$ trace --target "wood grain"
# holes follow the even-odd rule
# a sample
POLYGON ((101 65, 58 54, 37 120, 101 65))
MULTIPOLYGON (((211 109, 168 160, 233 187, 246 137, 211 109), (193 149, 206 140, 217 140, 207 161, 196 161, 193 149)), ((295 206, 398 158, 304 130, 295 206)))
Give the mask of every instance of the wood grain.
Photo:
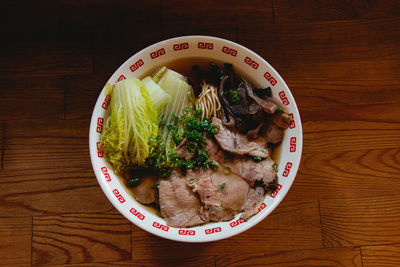
POLYGON ((188 258, 180 259, 173 258, 165 259, 160 259, 157 257, 152 258, 154 259, 138 260, 133 259, 133 262, 134 266, 169 266, 173 267, 178 266, 196 266, 215 267, 215 256, 214 256, 205 255, 200 257, 196 256, 188 258))
POLYGON ((400 189, 399 178, 399 170, 400 152, 398 148, 390 148, 386 149, 375 149, 335 152, 307 153, 303 154, 296 180, 287 197, 292 200, 296 199, 300 200, 305 199, 337 199, 337 201, 343 198, 360 198, 384 196, 397 196, 400 189))
MULTIPOLYGON (((399 94, 399 82, 397 78, 400 69, 399 56, 396 47, 400 40, 399 28, 400 23, 398 18, 385 19, 307 23, 299 23, 267 24, 251 27, 239 27, 239 41, 262 56, 279 71, 280 75, 286 80, 294 95, 303 119, 310 119, 310 116, 319 114, 311 111, 327 110, 325 114, 330 113, 332 118, 344 117, 342 112, 339 116, 335 116, 337 111, 342 111, 342 104, 350 105, 398 103, 393 101, 399 94), (308 114, 303 113, 311 108, 308 114), (260 38, 264 42, 258 42, 260 38)), ((360 107, 355 107, 344 110, 350 115, 360 107)), ((383 112, 383 104, 381 109, 374 107, 373 112, 383 112)), ((365 120, 369 119, 364 115, 365 120)))
POLYGON ((245 2, 237 0, 231 1, 227 4, 223 2, 213 1, 208 0, 196 3, 195 11, 187 6, 183 0, 176 0, 172 1, 161 1, 162 8, 163 22, 164 27, 171 27, 182 24, 191 25, 189 26, 206 24, 215 26, 231 24, 233 25, 254 24, 259 24, 268 23, 273 22, 272 1, 260 1, 262 0, 252 1, 251 5, 245 2))
POLYGON ((83 215, 78 214, 74 215, 50 216, 34 217, 33 224, 33 239, 32 243, 33 249, 32 256, 33 264, 39 265, 77 263, 84 263, 126 260, 131 258, 130 247, 130 223, 119 214, 105 214, 83 215))
POLYGON ((380 122, 399 123, 400 121, 399 117, 396 115, 400 110, 400 106, 397 102, 393 104, 380 104, 362 105, 344 106, 339 108, 335 107, 324 106, 324 109, 317 112, 304 110, 301 118, 305 121, 324 121, 328 120, 339 121, 369 121, 380 122), (387 112, 388 109, 392 112, 387 112))
POLYGON ((400 123, 361 121, 355 121, 323 120, 321 121, 308 121, 303 124, 304 152, 305 154, 312 153, 332 153, 354 151, 358 150, 385 149, 396 148, 400 147, 400 123))
POLYGON ((36 78, 0 78, 0 121, 7 121, 29 119, 62 119, 64 116, 64 88, 62 79, 58 78, 50 78, 46 79, 36 78))
POLYGON ((257 254, 246 254, 222 255, 217 257, 216 266, 358 266, 362 267, 360 248, 355 248, 348 247, 344 248, 336 248, 305 250, 301 250, 289 251, 273 253, 269 252, 257 254))
POLYGON ((323 110, 326 105, 330 108, 337 108, 339 111, 341 107, 355 105, 393 104, 399 95, 399 82, 396 78, 400 69, 400 65, 394 60, 382 60, 377 59, 366 61, 364 65, 354 62, 325 63, 325 62, 301 66, 298 70, 291 70, 287 69, 283 70, 285 79, 295 96, 296 101, 300 107, 300 110, 316 111, 323 110))
POLYGON ((177 258, 185 258, 199 256, 237 254, 237 249, 240 248, 240 253, 244 254, 255 253, 262 253, 274 251, 280 251, 311 248, 321 248, 322 244, 320 224, 320 220, 318 212, 318 206, 316 201, 294 202, 289 202, 283 201, 281 205, 266 219, 251 229, 241 234, 231 238, 211 243, 199 243, 195 244, 185 243, 179 243, 159 238, 144 231, 133 225, 132 238, 132 253, 136 259, 149 259, 156 255, 160 259, 177 258))
POLYGON ((24 0, 22 1, 4 1, 2 11, 1 9, 0 24, 1 24, 0 31, 3 41, 7 41, 11 39, 30 39, 45 35, 54 33, 58 31, 59 18, 58 13, 58 4, 56 1, 48 0, 34 1, 36 0, 24 0))
POLYGON ((80 212, 97 212, 108 211, 112 207, 101 190, 93 173, 91 166, 88 149, 88 122, 73 120, 69 121, 61 120, 53 120, 50 124, 48 120, 27 121, 8 123, 4 133, 5 143, 4 162, 0 181, 2 189, 0 193, 0 213, 9 216, 21 215, 54 214, 80 212))
MULTIPOLYGON (((307 65, 311 68, 317 69, 315 64, 358 62, 360 67, 364 66, 369 69, 375 66, 368 66, 369 61, 392 61, 396 64, 394 60, 400 58, 396 48, 400 38, 399 29, 400 31, 400 17, 392 17, 385 19, 375 19, 365 20, 304 23, 263 24, 252 26, 243 26, 239 27, 238 36, 240 42, 251 49, 258 53, 275 66, 275 63, 282 67, 282 74, 295 69, 300 70, 307 65)), ((308 77, 312 76, 312 72, 308 77)))
POLYGON ((67 264, 55 265, 58 267, 86 267, 119 266, 123 267, 134 266, 142 267, 152 266, 150 267, 157 266, 164 266, 168 267, 169 266, 173 267, 178 266, 196 266, 215 267, 215 256, 207 256, 205 257, 193 257, 185 259, 159 259, 155 256, 153 259, 143 260, 138 260, 134 259, 131 261, 111 261, 91 263, 71 264, 67 264))
MULTIPOLYGON (((325 200, 320 200, 320 205, 322 228, 324 235, 324 245, 327 247, 348 246, 372 244, 400 243, 400 196, 389 196, 349 199, 325 200)), ((376 190, 380 190, 377 185, 376 190)))
POLYGON ((400 266, 400 244, 393 244, 391 245, 368 246, 361 247, 362 256, 363 260, 363 266, 367 267, 378 266, 400 266))
POLYGON ((89 124, 93 109, 102 89, 109 78, 105 74, 101 74, 87 75, 71 76, 65 77, 65 119, 77 119, 86 121, 88 126, 89 124))
POLYGON ((32 121, 20 121, 7 124, 6 131, 4 132, 5 144, 7 150, 4 155, 4 168, 22 170, 40 169, 44 170, 65 168, 66 169, 73 167, 81 170, 83 169, 90 170, 90 160, 88 152, 88 135, 89 125, 87 120, 71 120, 67 121, 61 120, 38 120, 32 121))
MULTIPOLYGON (((154 27, 154 31, 160 27, 161 15, 160 1, 156 0, 140 1, 142 2, 118 0, 110 2, 106 0, 85 0, 81 1, 77 0, 60 0, 60 28, 64 31, 90 32, 99 29, 105 29, 117 32, 122 29, 126 35, 141 33, 146 24, 154 27)), ((116 35, 107 37, 117 41, 118 38, 113 38, 119 35, 116 35)))
MULTIPOLYGON (((1 259, 0 266, 20 266, 27 265, 31 263, 31 233, 32 217, 20 217, 18 218, 0 218, 0 238, 1 242, 0 247, 0 251, 1 259)), ((1 215, 5 215, 2 212, 1 215)))
POLYGON ((143 1, 68 0, 16 1, 2 1, 0 13, 0 129, 0 189, 0 266, 144 266, 399 266, 400 222, 399 174, 400 152, 400 2, 395 0, 341 0, 337 1, 315 0, 294 1, 282 0, 257 0, 250 3, 236 0, 226 3, 207 0, 194 2, 178 0, 168 1, 155 0, 143 1), (116 69, 133 54, 154 43, 172 37, 195 34, 215 36, 238 42, 259 54, 269 62, 285 80, 296 100, 303 124, 304 140, 302 161, 294 184, 280 206, 266 219, 253 228, 232 238, 211 243, 192 244, 169 241, 154 236, 133 225, 115 210, 102 192, 92 171, 88 148, 88 128, 94 104, 104 84, 116 69))
POLYGON ((4 125, 0 124, 0 169, 4 168, 3 167, 3 163, 4 147, 4 125))
POLYGON ((88 213, 103 212, 113 210, 112 206, 100 188, 96 179, 91 169, 87 168, 67 167, 59 168, 37 170, 29 170, 25 169, 21 170, 0 170, 0 186, 2 189, 0 192, 0 215, 10 217, 32 215, 75 213, 88 213))
POLYGON ((348 19, 373 18, 377 18, 397 16, 400 14, 400 7, 399 2, 394 0, 356 1, 348 1, 342 0, 333 2, 324 0, 323 1, 317 0, 294 1, 286 0, 274 0, 274 9, 276 22, 290 22, 317 21, 326 21, 348 19))
POLYGON ((162 31, 154 29, 160 26, 149 27, 147 24, 135 26, 144 28, 136 31, 134 26, 132 29, 118 28, 109 29, 105 28, 96 29, 94 39, 94 72, 97 74, 104 75, 104 78, 100 80, 105 83, 114 72, 129 58, 139 51, 148 46, 164 39, 161 37, 162 31), (135 32, 135 34, 127 34, 127 32, 135 32), (110 38, 110 36, 118 36, 118 38, 110 38))
POLYGON ((37 77, 58 76, 80 74, 90 74, 93 69, 93 59, 91 47, 90 35, 74 35, 70 36, 66 35, 53 35, 49 38, 44 40, 17 41, 13 42, 5 43, 6 47, 3 48, 0 53, 0 77, 37 77))

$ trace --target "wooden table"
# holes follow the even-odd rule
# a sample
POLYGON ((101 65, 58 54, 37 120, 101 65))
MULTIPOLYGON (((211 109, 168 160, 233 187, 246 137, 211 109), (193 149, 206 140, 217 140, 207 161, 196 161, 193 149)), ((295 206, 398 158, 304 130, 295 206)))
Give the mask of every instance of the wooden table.
POLYGON ((400 1, 316 1, 265 0, 247 1, 165 1, 157 0, 137 1, 71 0, 2 1, 0 68, 0 266, 128 266, 132 265, 211 266, 249 266, 262 265, 291 266, 400 266, 400 1), (88 150, 88 126, 95 101, 106 80, 123 61, 144 47, 162 39, 189 34, 206 34, 230 39, 248 47, 261 55, 275 67, 291 88, 300 110, 304 132, 304 147, 301 165, 293 186, 285 199, 270 216, 251 230, 229 239, 212 243, 198 244, 177 243, 155 237, 133 225, 116 211, 103 194, 92 171, 88 150))

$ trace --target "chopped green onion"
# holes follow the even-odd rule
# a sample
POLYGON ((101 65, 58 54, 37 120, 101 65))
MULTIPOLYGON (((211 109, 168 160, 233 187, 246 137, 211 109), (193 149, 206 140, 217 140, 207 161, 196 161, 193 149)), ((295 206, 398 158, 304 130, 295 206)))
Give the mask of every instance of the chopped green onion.
POLYGON ((202 109, 198 109, 194 111, 194 116, 200 118, 202 116, 203 112, 203 110, 202 109))
POLYGON ((234 90, 229 90, 224 92, 225 95, 229 95, 231 101, 234 103, 238 102, 241 99, 238 96, 238 91, 234 90))
POLYGON ((178 144, 179 146, 180 140, 176 135, 173 135, 173 140, 177 146, 178 144))
POLYGON ((135 177, 137 178, 132 178, 128 180, 128 186, 131 188, 138 186, 140 183, 140 178, 135 177))
POLYGON ((152 186, 153 189, 158 189, 159 188, 159 184, 155 184, 153 185, 152 186))
POLYGON ((225 183, 221 184, 220 186, 221 192, 224 188, 225 186, 225 183))
POLYGON ((162 178, 166 178, 170 175, 171 171, 171 169, 167 168, 162 168, 160 171, 161 176, 162 178))
POLYGON ((216 162, 212 161, 208 161, 208 166, 213 170, 217 170, 218 168, 218 164, 216 162))
POLYGON ((282 110, 282 109, 279 105, 276 110, 276 112, 281 112, 282 110))
POLYGON ((172 113, 171 116, 172 119, 176 121, 180 120, 179 119, 179 118, 176 114, 172 113))
POLYGON ((207 145, 206 136, 211 137, 218 132, 219 128, 208 119, 200 120, 204 110, 200 109, 192 111, 191 107, 185 107, 183 111, 187 111, 179 117, 172 112, 171 116, 173 123, 166 126, 167 130, 171 133, 171 138, 176 145, 180 144, 185 137, 188 140, 186 144, 186 149, 190 152, 194 151, 193 156, 188 160, 177 153, 167 150, 167 154, 160 154, 161 151, 165 151, 167 145, 160 135, 150 140, 152 142, 156 142, 158 145, 151 151, 150 156, 146 159, 146 163, 150 168, 157 169, 160 173, 161 176, 165 178, 169 176, 172 170, 180 168, 184 174, 188 170, 202 168, 206 170, 209 166, 213 170, 217 169, 218 165, 212 161, 210 161, 208 152, 203 150, 207 145))
POLYGON ((175 129, 174 125, 167 125, 167 129, 170 131, 174 131, 175 129))
POLYGON ((263 159, 260 157, 253 157, 253 160, 257 162, 261 161, 263 159))

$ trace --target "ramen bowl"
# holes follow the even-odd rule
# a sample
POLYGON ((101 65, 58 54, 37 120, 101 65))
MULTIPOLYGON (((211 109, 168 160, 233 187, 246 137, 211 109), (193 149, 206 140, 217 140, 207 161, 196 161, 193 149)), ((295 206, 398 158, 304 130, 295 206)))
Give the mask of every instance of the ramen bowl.
POLYGON ((278 186, 276 192, 269 192, 259 207, 257 213, 247 221, 240 219, 240 212, 231 221, 221 222, 215 222, 189 228, 177 228, 168 226, 165 220, 150 209, 136 201, 120 177, 115 174, 111 165, 106 161, 100 146, 100 140, 104 124, 107 117, 110 97, 105 94, 104 87, 95 104, 90 124, 89 143, 91 160, 95 175, 102 189, 109 200, 117 210, 135 225, 152 234, 171 240, 186 242, 206 242, 219 240, 236 235, 254 226, 268 216, 279 204, 285 196, 293 183, 300 163, 302 148, 302 127, 297 105, 288 87, 275 69, 256 53, 243 46, 228 40, 207 36, 183 36, 162 41, 143 49, 124 62, 109 79, 109 83, 116 83, 127 78, 134 77, 140 78, 151 73, 158 67, 164 65, 168 67, 171 62, 187 60, 194 64, 193 59, 203 59, 231 63, 236 71, 248 79, 258 88, 271 87, 273 96, 288 110, 288 114, 293 118, 293 122, 285 132, 278 156, 276 160, 278 165, 278 186))

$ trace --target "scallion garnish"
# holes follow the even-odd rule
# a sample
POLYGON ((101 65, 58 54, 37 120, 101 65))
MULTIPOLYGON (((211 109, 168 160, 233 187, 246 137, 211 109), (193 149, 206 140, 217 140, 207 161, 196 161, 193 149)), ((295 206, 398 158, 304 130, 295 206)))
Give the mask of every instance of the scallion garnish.
POLYGON ((257 162, 261 161, 263 159, 260 157, 253 157, 253 160, 257 162))
POLYGON ((194 155, 190 159, 186 159, 175 152, 168 151, 166 155, 159 155, 159 151, 164 151, 165 145, 160 137, 150 139, 151 142, 157 142, 158 146, 155 146, 146 161, 147 165, 152 168, 157 169, 160 171, 161 176, 165 178, 169 176, 172 170, 180 168, 183 173, 187 173, 187 170, 203 168, 206 170, 208 167, 215 171, 218 167, 217 164, 209 159, 209 155, 207 151, 203 150, 207 145, 206 136, 211 137, 219 131, 219 128, 207 119, 201 120, 203 110, 199 109, 192 111, 191 107, 185 107, 185 113, 179 117, 175 114, 171 114, 171 117, 175 122, 166 126, 171 135, 172 139, 176 145, 179 145, 183 139, 187 138, 186 149, 190 152, 194 151, 194 155))
POLYGON ((131 188, 138 186, 140 183, 140 178, 134 177, 136 178, 132 178, 128 180, 128 186, 131 188))

